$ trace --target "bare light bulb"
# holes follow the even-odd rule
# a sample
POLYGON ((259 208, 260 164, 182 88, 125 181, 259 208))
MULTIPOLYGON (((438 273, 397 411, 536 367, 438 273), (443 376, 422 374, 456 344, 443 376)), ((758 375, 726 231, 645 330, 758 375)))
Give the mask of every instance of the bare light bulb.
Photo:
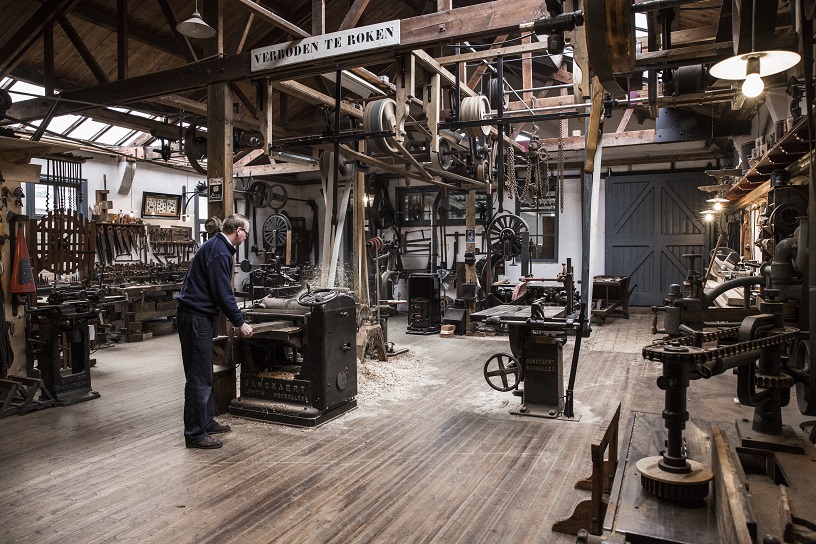
POLYGON ((714 217, 713 213, 705 213, 704 217, 703 218, 705 222, 712 222, 714 218, 714 217))
POLYGON ((749 73, 747 76, 741 87, 743 95, 749 98, 753 98, 759 96, 764 89, 764 83, 758 73, 749 73))
POLYGON ((724 208, 723 207, 722 203, 718 202, 714 202, 716 203, 713 203, 712 207, 714 211, 720 211, 724 208))

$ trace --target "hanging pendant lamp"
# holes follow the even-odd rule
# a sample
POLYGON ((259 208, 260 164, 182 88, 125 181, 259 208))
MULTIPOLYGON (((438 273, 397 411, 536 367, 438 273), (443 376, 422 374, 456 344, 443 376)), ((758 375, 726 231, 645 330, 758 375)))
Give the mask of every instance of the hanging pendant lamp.
POLYGON ((741 90, 746 97, 752 98, 758 96, 764 89, 764 82, 761 78, 785 71, 799 63, 801 59, 799 54, 791 51, 777 50, 754 51, 754 47, 756 23, 756 0, 752 0, 751 52, 733 56, 717 63, 711 67, 709 71, 710 75, 718 79, 735 80, 744 80, 741 90))
POLYGON ((182 35, 192 38, 200 38, 202 39, 215 37, 216 31, 203 20, 197 8, 197 0, 196 1, 195 10, 190 18, 178 24, 176 28, 182 35))

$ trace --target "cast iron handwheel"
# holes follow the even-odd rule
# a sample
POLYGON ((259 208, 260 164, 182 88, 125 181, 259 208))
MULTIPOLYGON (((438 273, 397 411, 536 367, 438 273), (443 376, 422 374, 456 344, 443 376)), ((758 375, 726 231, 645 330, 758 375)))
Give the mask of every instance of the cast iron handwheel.
POLYGON ((517 388, 521 380, 521 370, 517 360, 512 355, 505 353, 496 353, 487 360, 484 366, 484 376, 487 382, 493 389, 504 392, 510 391, 517 388), (496 378, 497 376, 501 383, 494 383, 491 378, 496 378), (508 376, 512 377, 512 383, 508 378, 508 376))
POLYGON ((297 300, 300 305, 305 306, 315 306, 324 304, 332 300, 337 297, 338 292, 332 289, 322 288, 308 291, 300 295, 297 300))
POLYGON ((284 247, 286 243, 287 234, 292 228, 289 220, 285 215, 279 214, 273 214, 266 219, 262 228, 262 234, 265 246, 267 250, 275 251, 280 247, 284 247))

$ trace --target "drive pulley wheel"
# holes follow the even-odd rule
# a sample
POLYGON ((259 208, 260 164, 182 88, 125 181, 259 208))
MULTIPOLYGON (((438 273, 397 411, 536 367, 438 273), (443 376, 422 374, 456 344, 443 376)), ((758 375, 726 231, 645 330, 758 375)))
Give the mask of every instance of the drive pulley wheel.
POLYGON ((264 201, 264 207, 272 208, 276 210, 284 207, 288 200, 288 192, 284 186, 279 184, 269 185, 266 197, 264 201))
POLYGON ((256 181, 250 185, 246 193, 246 198, 251 206, 256 209, 264 207, 268 198, 269 186, 267 183, 260 181, 256 181))
MULTIPOLYGON (((320 154, 319 165, 322 178, 328 179, 328 174, 334 165, 334 153, 329 151, 325 151, 320 154)), ((350 180, 356 169, 354 161, 346 162, 341 155, 339 163, 337 180, 350 180)))
POLYGON ((499 78, 493 78, 489 80, 488 89, 488 93, 489 103, 492 109, 497 111, 501 102, 503 108, 507 108, 509 105, 509 95, 504 93, 504 86, 500 84, 499 78))
POLYGON ((305 306, 315 306, 325 304, 337 297, 338 292, 332 289, 323 288, 325 289, 317 289, 308 291, 300 295, 297 300, 300 305, 305 306))
POLYGON ((516 358, 509 354, 505 353, 496 353, 487 360, 484 366, 484 376, 487 382, 493 389, 504 392, 510 391, 517 388, 521 380, 521 369, 516 358))
POLYGON ((816 365, 812 364, 810 349, 810 345, 808 340, 801 340, 797 347, 795 362, 795 368, 804 374, 796 385, 796 393, 799 410, 804 415, 812 416, 816 415, 816 373, 816 365))
POLYGON ((453 160, 451 156, 451 149, 450 142, 445 137, 438 137, 438 153, 431 152, 431 161, 435 169, 445 171, 449 171, 453 165, 453 160))
MULTIPOLYGON (((369 133, 388 131, 396 133, 396 103, 393 99, 387 98, 369 102, 366 106, 364 111, 363 122, 364 132, 369 133)), ((399 152, 393 136, 381 137, 372 137, 367 140, 367 144, 375 151, 384 154, 395 154, 399 152)))
POLYGON ((523 234, 528 231, 528 227, 525 221, 519 216, 505 212, 496 216, 489 225, 487 233, 490 246, 493 252, 499 254, 505 259, 513 258, 521 254, 523 247, 523 234))
POLYGON ((279 214, 272 214, 266 220, 262 228, 262 233, 265 249, 273 252, 286 245, 287 234, 292 228, 289 220, 285 215, 279 214))
MULTIPOLYGON (((477 96, 463 98, 460 107, 460 120, 466 122, 486 120, 491 111, 490 104, 486 96, 481 95, 477 96)), ((480 126, 469 126, 464 128, 464 132, 470 137, 478 138, 486 136, 491 133, 491 125, 482 125, 480 126)))

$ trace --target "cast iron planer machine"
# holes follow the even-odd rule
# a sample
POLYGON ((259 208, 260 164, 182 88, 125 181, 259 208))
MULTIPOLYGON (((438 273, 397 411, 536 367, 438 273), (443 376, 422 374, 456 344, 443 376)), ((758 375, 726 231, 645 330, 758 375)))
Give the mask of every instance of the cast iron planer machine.
POLYGON ((333 290, 319 289, 306 292, 296 299, 265 297, 254 308, 244 311, 247 322, 252 325, 255 334, 249 339, 237 338, 233 346, 233 360, 241 364, 239 396, 230 404, 229 412, 237 416, 299 426, 318 426, 356 407, 357 384, 356 353, 356 308, 353 298, 333 290))
POLYGON ((484 365, 484 377, 490 386, 499 391, 512 391, 522 397, 522 404, 510 413, 518 415, 548 418, 564 418, 577 421, 573 408, 573 392, 582 333, 586 320, 584 312, 575 312, 573 270, 569 258, 564 274, 556 280, 551 281, 549 287, 557 292, 557 296, 545 296, 527 305, 505 304, 470 314, 473 320, 507 327, 511 353, 497 353, 490 357, 484 365), (565 395, 563 375, 563 346, 566 342, 568 334, 575 334, 576 338, 568 387, 565 395), (522 390, 517 389, 522 381, 524 385, 522 390), (553 303, 562 300, 564 304, 553 303))

